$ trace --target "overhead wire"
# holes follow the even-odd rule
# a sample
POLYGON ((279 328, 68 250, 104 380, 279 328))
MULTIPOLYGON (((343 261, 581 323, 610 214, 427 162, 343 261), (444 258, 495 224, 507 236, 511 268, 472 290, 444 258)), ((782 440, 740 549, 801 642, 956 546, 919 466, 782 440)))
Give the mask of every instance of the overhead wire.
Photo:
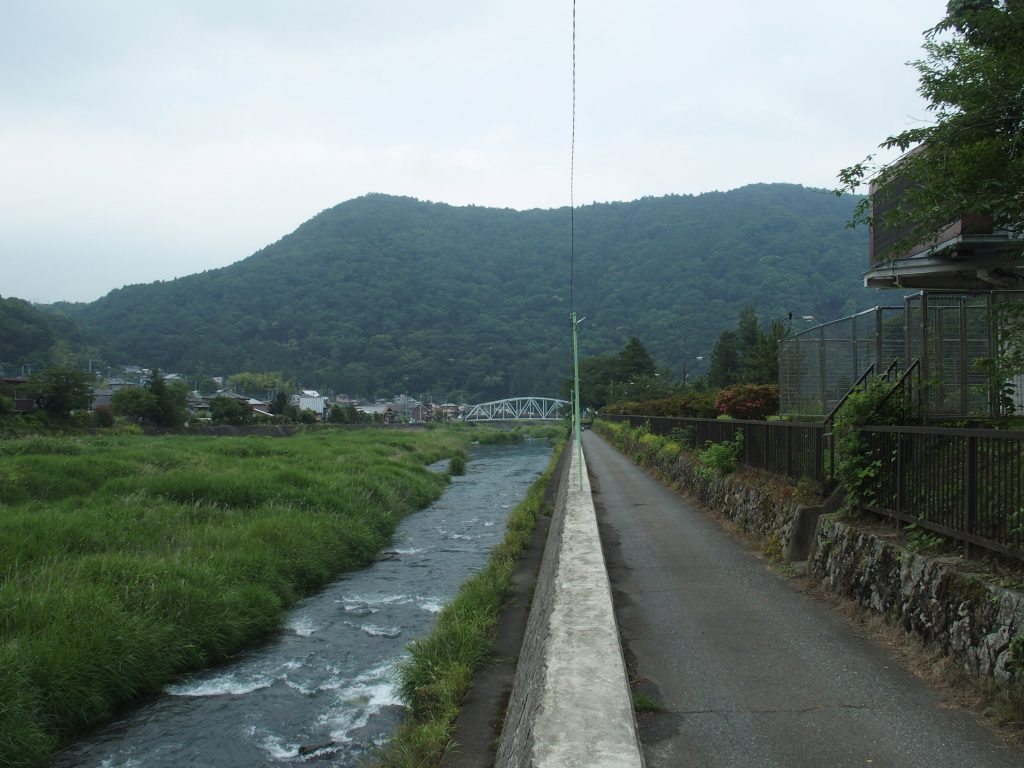
POLYGON ((575 314, 575 265, 574 188, 575 134, 576 106, 576 4, 573 0, 572 7, 572 47, 571 70, 572 93, 571 102, 571 140, 570 163, 570 188, 569 192, 570 200, 570 312, 575 314))

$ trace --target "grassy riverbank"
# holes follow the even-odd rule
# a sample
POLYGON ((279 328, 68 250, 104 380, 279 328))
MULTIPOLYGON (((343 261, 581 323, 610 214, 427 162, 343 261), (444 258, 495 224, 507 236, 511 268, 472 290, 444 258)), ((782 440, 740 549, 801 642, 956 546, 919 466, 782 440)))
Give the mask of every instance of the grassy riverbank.
POLYGON ((289 438, 109 437, 30 437, 0 441, 0 765, 35 765, 77 731, 145 692, 157 690, 176 674, 221 660, 276 630, 286 607, 343 571, 367 564, 390 538, 401 516, 434 500, 448 479, 424 468, 429 462, 463 453, 476 431, 439 429, 426 431, 318 431, 289 438))
POLYGON ((401 697, 408 711, 407 719, 379 756, 380 764, 386 768, 423 768, 438 764, 451 743, 452 732, 461 702, 477 670, 488 662, 496 624, 504 603, 512 588, 512 579, 520 555, 528 543, 539 515, 543 512, 545 494, 558 462, 565 441, 559 439, 546 471, 534 482, 523 501, 510 512, 505 538, 492 552, 486 566, 463 584, 455 598, 444 607, 433 630, 427 637, 409 644, 410 656, 399 669, 401 697))

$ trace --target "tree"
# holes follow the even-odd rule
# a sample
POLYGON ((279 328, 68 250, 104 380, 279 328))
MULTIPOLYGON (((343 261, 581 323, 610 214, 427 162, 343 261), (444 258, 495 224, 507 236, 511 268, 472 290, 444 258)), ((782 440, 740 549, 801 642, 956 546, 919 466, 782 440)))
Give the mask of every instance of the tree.
POLYGON ((244 424, 251 418, 251 409, 243 402, 232 397, 217 396, 210 401, 210 407, 211 421, 215 424, 244 424))
POLYGON ((285 409, 288 404, 288 399, 286 394, 282 390, 275 395, 270 404, 269 409, 270 413, 277 415, 281 415, 285 413, 285 409))
MULTIPOLYGON (((618 354, 605 354, 588 357, 580 361, 580 402, 584 407, 601 408, 607 403, 636 399, 641 396, 654 397, 663 395, 668 381, 660 381, 653 361, 643 344, 638 338, 632 336, 618 354)), ((570 397, 573 390, 572 380, 568 379, 563 384, 561 392, 564 397, 570 397)))
POLYGON ((629 339, 619 356, 619 374, 624 377, 641 377, 654 376, 656 372, 655 364, 641 341, 634 336, 629 339))
POLYGON ((294 388, 294 382, 285 379, 281 371, 272 372, 242 372, 231 375, 228 379, 228 386, 235 391, 252 396, 263 396, 269 391, 280 391, 294 388))
POLYGON ((710 368, 708 375, 709 383, 714 387, 724 387, 737 382, 739 377, 739 342, 735 331, 727 330, 721 334, 712 352, 710 368))
POLYGON ((92 373, 65 367, 51 367, 33 375, 28 382, 28 389, 37 406, 51 416, 57 418, 66 418, 75 410, 89 409, 92 401, 95 378, 92 373))
POLYGON ((136 420, 149 420, 155 409, 155 400, 153 394, 146 388, 133 386, 129 386, 116 390, 111 397, 111 407, 114 414, 136 420))
POLYGON ((147 418, 160 426, 179 426, 184 422, 186 413, 187 391, 187 385, 176 382, 169 386, 158 369, 154 369, 145 385, 146 389, 152 397, 151 410, 147 418))
MULTIPOLYGON (((911 152, 896 162, 880 169, 873 165, 873 156, 839 172, 840 193, 857 189, 870 174, 879 188, 904 191, 897 207, 885 217, 885 227, 907 228, 907 235, 888 250, 889 257, 914 244, 932 240, 943 228, 966 213, 977 213, 991 218, 995 226, 1017 234, 1024 234, 1024 54, 1024 4, 1018 0, 949 0, 946 16, 925 34, 925 58, 912 63, 920 75, 919 93, 928 101, 928 110, 934 114, 934 122, 890 136, 879 147, 911 152)), ((870 199, 861 200, 850 224, 871 223, 870 199)))
POLYGON ((201 376, 196 379, 196 388, 198 392, 204 395, 209 395, 214 394, 218 391, 219 387, 218 383, 210 377, 206 376, 201 376))
POLYGON ((737 382, 752 384, 771 384, 777 382, 778 376, 777 344, 762 330, 758 317, 751 306, 746 306, 741 311, 737 325, 738 361, 737 382))

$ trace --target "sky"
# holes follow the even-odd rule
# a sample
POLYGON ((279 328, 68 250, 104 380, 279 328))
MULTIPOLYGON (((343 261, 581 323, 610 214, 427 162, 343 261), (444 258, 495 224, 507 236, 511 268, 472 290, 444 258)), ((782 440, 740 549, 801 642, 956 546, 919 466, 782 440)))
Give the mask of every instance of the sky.
MULTIPOLYGON (((414 0, 0 0, 0 295, 38 302, 92 301, 123 285, 165 280, 235 263, 285 235, 322 210, 373 191, 447 203, 530 209, 569 205, 572 137, 572 0, 414 0)), ((921 58, 922 33, 943 16, 943 0, 861 0, 857 2, 718 0, 713 3, 643 0, 579 0, 576 10, 576 93, 573 198, 576 204, 725 190, 760 182, 789 182, 832 189, 839 169, 865 159, 886 137, 929 119, 910 61, 921 58)))

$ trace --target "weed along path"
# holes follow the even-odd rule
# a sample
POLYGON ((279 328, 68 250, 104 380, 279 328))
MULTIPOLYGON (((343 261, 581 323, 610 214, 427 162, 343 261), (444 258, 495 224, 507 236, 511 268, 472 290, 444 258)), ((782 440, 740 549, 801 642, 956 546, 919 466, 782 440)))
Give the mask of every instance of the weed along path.
POLYGON ((276 639, 246 653, 234 661, 177 682, 143 706, 59 754, 53 768, 179 768, 190 765, 217 768, 300 765, 355 766, 389 735, 402 717, 393 673, 409 642, 429 631, 439 610, 473 571, 481 567, 505 532, 505 519, 549 461, 552 446, 544 439, 517 444, 473 447, 465 476, 457 476, 437 502, 403 519, 390 546, 367 568, 347 574, 317 594, 302 601, 289 613, 285 629, 276 639))
POLYGON ((661 704, 662 712, 640 712, 638 726, 648 768, 716 767, 808 768, 824 766, 1020 768, 1024 757, 964 712, 944 708, 939 695, 900 667, 882 648, 855 635, 849 623, 828 607, 805 596, 710 517, 658 483, 593 432, 585 432, 584 442, 621 633, 636 690, 661 704))

